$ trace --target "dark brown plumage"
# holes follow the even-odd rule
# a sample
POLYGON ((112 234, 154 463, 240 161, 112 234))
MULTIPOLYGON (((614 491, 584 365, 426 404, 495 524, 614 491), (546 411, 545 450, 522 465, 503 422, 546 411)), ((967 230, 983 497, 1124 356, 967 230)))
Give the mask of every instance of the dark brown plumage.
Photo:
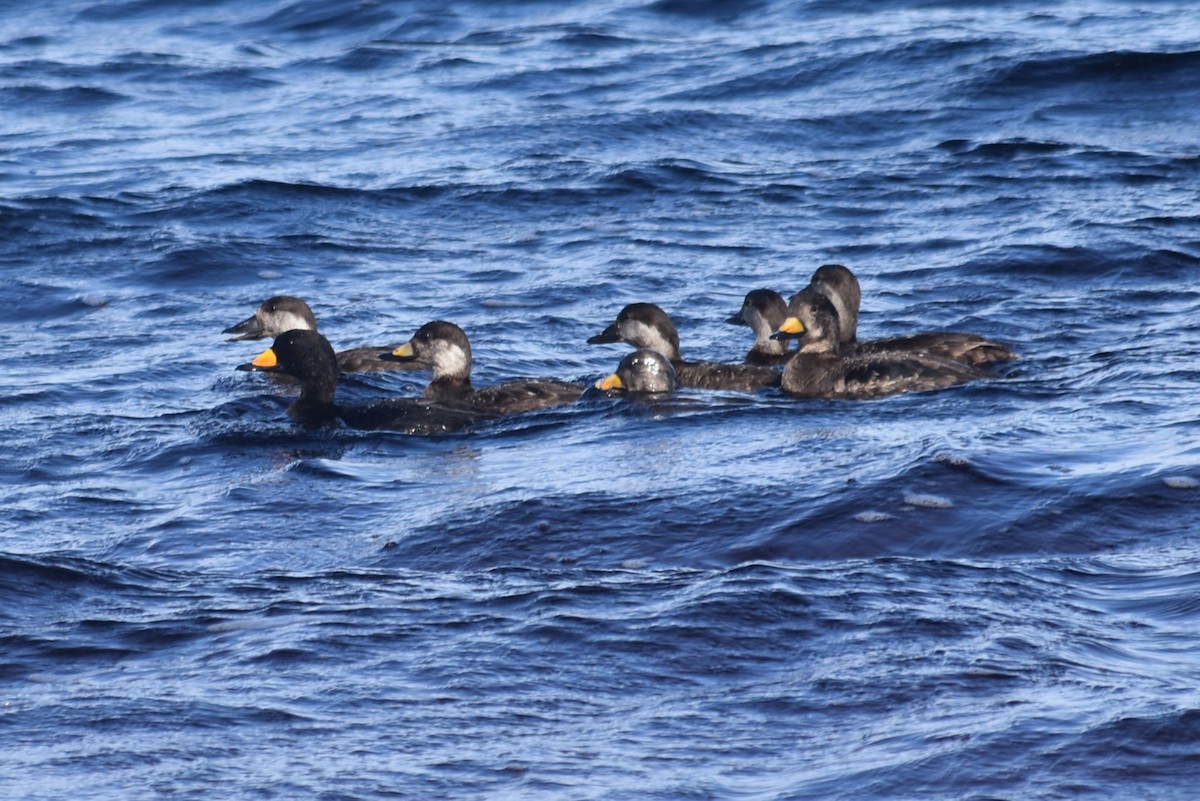
MULTIPOLYGON (((296 297, 282 295, 271 297, 264 301, 250 317, 224 330, 223 333, 234 335, 231 341, 264 339, 269 338, 273 339, 290 330, 319 331, 315 316, 306 302, 296 297)), ((416 369, 416 365, 380 359, 379 352, 391 350, 394 346, 366 346, 336 352, 339 371, 345 373, 416 369)))
POLYGON ((493 415, 504 415, 537 410, 573 402, 579 398, 584 389, 581 385, 562 381, 528 379, 511 381, 475 390, 471 380, 472 354, 468 337, 458 325, 443 321, 433 321, 422 326, 409 341, 380 358, 410 362, 432 370, 434 376, 422 395, 425 399, 451 405, 467 407, 477 412, 493 415))
POLYGON ((803 398, 870 399, 905 392, 931 390, 985 377, 985 373, 966 363, 917 351, 849 351, 838 342, 838 314, 828 298, 810 287, 793 296, 788 305, 788 316, 776 336, 780 338, 800 338, 800 349, 783 370, 782 385, 784 393, 803 398))
POLYGON ((755 344, 746 355, 745 364, 765 366, 776 366, 785 364, 791 357, 788 340, 772 340, 771 335, 777 330, 787 316, 787 303, 779 293, 770 289, 758 289, 748 292, 739 311, 726 320, 729 324, 749 326, 756 336, 755 344))
POLYGON ((809 286, 829 299, 836 311, 839 323, 839 340, 844 348, 850 344, 858 353, 904 352, 923 353, 979 365, 1016 359, 1018 355, 1005 345, 975 334, 956 332, 924 332, 912 335, 861 341, 857 340, 857 326, 861 297, 861 289, 857 277, 843 265, 830 264, 821 266, 814 272, 809 286))
POLYGON ((650 394, 671 392, 675 387, 676 381, 674 368, 665 356, 655 351, 646 349, 638 349, 624 357, 613 374, 596 382, 595 387, 600 390, 650 394))
POLYGON ((672 363, 679 386, 723 390, 754 391, 780 385, 780 372, 775 369, 755 365, 684 361, 680 354, 678 333, 669 316, 657 305, 646 303, 637 303, 624 306, 612 324, 599 334, 588 338, 588 344, 624 342, 662 354, 672 363))
POLYGON ((301 396, 289 406, 289 414, 306 427, 313 428, 343 420, 350 427, 371 430, 387 429, 414 434, 432 435, 464 430, 479 419, 480 415, 413 398, 388 399, 369 404, 339 405, 335 400, 338 371, 336 355, 327 340, 316 331, 293 329, 276 337, 271 347, 250 363, 237 366, 238 370, 283 374, 293 378, 300 384, 301 396))

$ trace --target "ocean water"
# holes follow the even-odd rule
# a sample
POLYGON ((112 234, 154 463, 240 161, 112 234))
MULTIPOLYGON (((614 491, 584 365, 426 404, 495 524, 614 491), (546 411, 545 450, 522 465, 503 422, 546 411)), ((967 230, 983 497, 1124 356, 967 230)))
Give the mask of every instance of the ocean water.
MULTIPOLYGON (((874 799, 1193 799, 1200 742, 1200 367, 1200 19, 1186 2, 836 2, 832 0, 509 2, 47 0, 0 9, 0 796, 15 799, 874 799), (687 357, 739 362, 751 337, 724 322, 751 288, 796 292, 823 262, 847 264, 863 281, 862 336, 957 328, 1003 340, 1022 355, 991 381, 867 402, 795 401, 779 394, 685 391, 659 404, 582 403, 439 438, 297 427, 287 418, 288 388, 233 369, 266 346, 220 335, 273 293, 305 297, 336 347, 400 342, 429 319, 455 320, 472 336, 477 384, 523 375, 593 380, 613 370, 625 347, 585 345, 629 301, 657 302, 675 317, 687 357)), ((360 401, 420 392, 421 374, 346 376, 339 395, 360 401)))

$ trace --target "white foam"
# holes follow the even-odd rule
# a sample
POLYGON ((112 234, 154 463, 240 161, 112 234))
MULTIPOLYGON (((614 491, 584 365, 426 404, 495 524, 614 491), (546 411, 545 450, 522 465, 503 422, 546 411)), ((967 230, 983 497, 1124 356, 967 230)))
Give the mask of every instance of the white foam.
POLYGON ((951 508, 955 505, 950 499, 940 496, 930 494, 914 493, 906 493, 903 497, 904 502, 909 505, 916 507, 938 509, 951 508))
POLYGON ((1174 489, 1194 489, 1200 486, 1200 480, 1187 476, 1167 476, 1162 479, 1163 483, 1168 487, 1174 489))
POLYGON ((110 299, 102 294, 94 293, 85 293, 78 298, 81 303, 88 306, 97 308, 109 305, 110 299))

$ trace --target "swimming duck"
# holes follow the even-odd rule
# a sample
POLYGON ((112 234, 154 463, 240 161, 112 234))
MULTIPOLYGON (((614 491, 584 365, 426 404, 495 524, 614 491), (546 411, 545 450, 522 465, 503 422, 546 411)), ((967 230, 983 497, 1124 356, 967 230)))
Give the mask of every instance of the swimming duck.
POLYGON ((780 385, 780 372, 776 369, 755 365, 683 361, 680 354, 678 333, 669 316, 658 305, 647 303, 635 303, 624 306, 613 323, 602 332, 589 338, 588 345, 623 341, 640 348, 658 352, 670 361, 675 371, 678 385, 687 387, 752 391, 780 385))
POLYGON ((726 320, 727 324, 746 325, 752 329, 756 337, 755 344, 745 356, 745 364, 775 366, 785 364, 792 354, 789 350, 789 343, 785 340, 774 340, 770 337, 779 327, 787 317, 787 303, 779 293, 770 289, 756 289, 747 294, 739 311, 726 320))
POLYGON ((809 286, 827 297, 836 309, 839 322, 839 340, 843 345, 852 344, 860 352, 902 351, 923 352, 976 365, 1016 359, 1018 355, 1004 345, 975 334, 956 332, 925 332, 914 335, 862 341, 857 340, 856 330, 861 299, 861 289, 857 277, 845 266, 834 264, 820 266, 813 274, 809 286))
MULTIPOLYGON (((262 303, 252 316, 224 330, 223 333, 236 335, 229 341, 275 338, 290 330, 318 331, 315 316, 306 302, 296 297, 282 295, 269 298, 262 303)), ((378 354, 384 350, 391 350, 390 346, 362 347, 340 351, 336 354, 339 368, 342 373, 414 369, 415 365, 379 359, 378 354)))
POLYGON ((289 414, 306 427, 313 428, 332 423, 339 418, 351 427, 369 430, 389 429, 414 434, 439 434, 462 430, 478 420, 479 416, 460 409, 453 409, 413 398, 396 398, 363 405, 340 405, 334 402, 339 369, 335 352, 326 339, 314 330, 293 329, 276 337, 271 347, 249 363, 240 365, 235 369, 286 375, 297 380, 301 388, 301 395, 288 409, 289 414))
POLYGON ((444 321, 432 321, 419 328, 409 341, 389 353, 381 354, 380 358, 414 363, 432 370, 434 376, 422 395, 425 399, 467 408, 491 415, 502 415, 537 410, 573 402, 582 394, 584 387, 576 383, 546 380, 517 380, 475 390, 471 381, 472 354, 468 337, 458 325, 444 321))
POLYGON ((969 364, 919 351, 844 351, 838 340, 839 323, 836 310, 829 298, 809 287, 794 295, 789 302, 787 318, 774 336, 781 339, 800 338, 800 349, 783 370, 782 387, 786 394, 808 398, 868 399, 906 392, 938 389, 982 377, 986 374, 969 364))
POLYGON ((655 351, 646 349, 638 349, 624 357, 619 364, 615 373, 595 383, 594 388, 605 391, 619 391, 633 393, 664 393, 672 391, 676 384, 675 372, 670 362, 661 354, 655 351))

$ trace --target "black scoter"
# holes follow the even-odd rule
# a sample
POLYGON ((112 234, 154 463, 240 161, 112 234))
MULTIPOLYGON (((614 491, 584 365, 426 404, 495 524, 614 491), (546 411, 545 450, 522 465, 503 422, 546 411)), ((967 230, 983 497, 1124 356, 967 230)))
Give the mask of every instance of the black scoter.
POLYGON ((432 321, 419 328, 409 341, 387 354, 381 354, 381 358, 414 363, 431 370, 434 376, 422 395, 425 399, 467 408, 491 415, 502 415, 538 410, 569 403, 578 399, 584 390, 581 384, 550 380, 520 379, 475 390, 471 381, 472 355, 470 343, 464 331, 456 324, 444 321, 432 321))
POLYGON ((339 368, 334 350, 325 338, 313 330, 293 329, 276 337, 271 347, 248 364, 239 365, 236 369, 287 375, 298 381, 301 389, 300 397, 289 406, 289 414, 305 427, 314 428, 335 422, 339 418, 351 427, 369 430, 393 430, 407 433, 429 435, 448 433, 465 429, 481 418, 468 410, 453 408, 413 398, 388 399, 369 404, 341 405, 336 403, 335 396, 339 368))
POLYGON ((666 357, 655 351, 647 349, 638 349, 624 357, 613 374, 597 381, 594 387, 604 391, 618 391, 632 393, 664 393, 672 391, 676 385, 675 371, 666 357))
POLYGON ((725 322, 730 324, 750 326, 756 337, 754 345, 746 355, 745 364, 768 366, 778 366, 786 363, 792 354, 787 340, 777 340, 770 338, 787 317, 787 303, 779 292, 769 289, 756 289, 746 294, 741 308, 725 322))
POLYGON ((861 289, 857 277, 847 267, 837 264, 829 264, 819 267, 813 274, 809 286, 827 297, 837 312, 839 323, 839 340, 844 346, 851 345, 858 351, 864 353, 889 351, 922 352, 971 364, 980 365, 1017 359, 1017 354, 1004 345, 976 334, 957 332, 924 332, 913 335, 861 341, 857 341, 857 324, 861 300, 861 289))
POLYGON ((869 399, 906 392, 936 389, 987 376, 978 368, 963 362, 918 351, 848 351, 839 343, 837 312, 830 299, 810 287, 794 295, 789 302, 787 318, 774 336, 778 338, 800 338, 800 348, 783 370, 782 390, 789 395, 808 398, 869 399))
POLYGON ((624 307, 613 322, 603 332, 588 339, 589 344, 625 342, 640 348, 655 351, 666 357, 674 368, 679 386, 722 390, 754 391, 780 385, 780 370, 757 365, 683 361, 680 354, 678 333, 670 317, 658 305, 647 303, 634 303, 624 307))
MULTIPOLYGON (((230 341, 272 339, 290 330, 319 331, 315 316, 306 302, 293 296, 280 295, 269 298, 262 303, 252 316, 224 330, 223 333, 235 335, 230 341)), ((395 346, 368 346, 339 351, 336 355, 340 372, 347 373, 415 369, 414 365, 379 359, 379 353, 395 346)))

